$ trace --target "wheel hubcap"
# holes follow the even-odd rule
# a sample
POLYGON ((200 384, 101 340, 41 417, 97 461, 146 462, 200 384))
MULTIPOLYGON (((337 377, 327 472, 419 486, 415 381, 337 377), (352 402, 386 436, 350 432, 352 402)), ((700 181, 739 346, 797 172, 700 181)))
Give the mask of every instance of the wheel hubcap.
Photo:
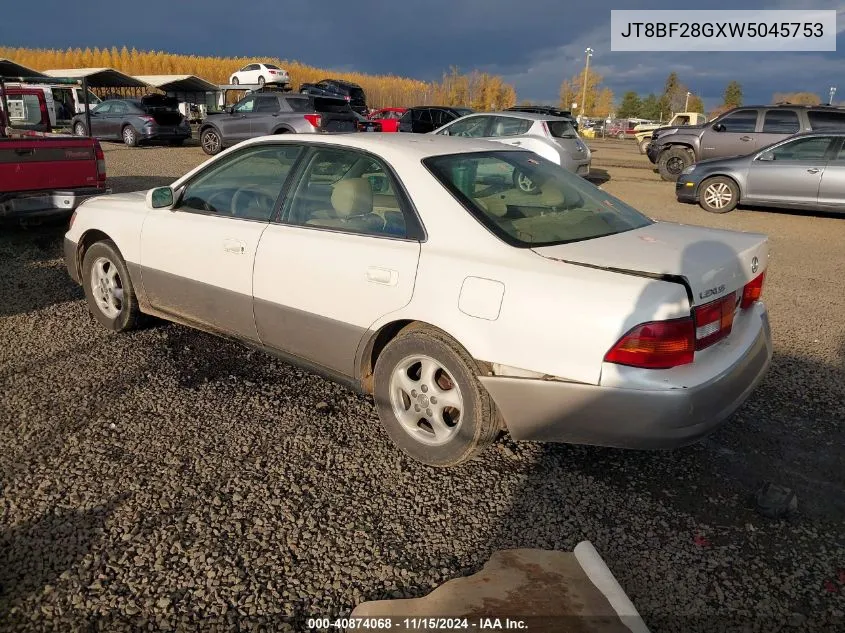
POLYGON ((429 445, 441 445, 447 443, 458 433, 463 417, 463 400, 459 387, 444 367, 433 358, 423 355, 415 355, 404 358, 396 367, 391 375, 389 387, 391 404, 395 415, 404 430, 417 441, 429 445))
POLYGON ((669 172, 673 174, 680 174, 685 167, 684 162, 681 158, 674 157, 667 160, 666 167, 669 172))
POLYGON ((117 267, 107 258, 101 257, 94 261, 91 271, 91 292, 98 307, 104 315, 112 319, 116 318, 121 313, 123 306, 124 288, 117 267))
POLYGON ((705 202, 714 209, 721 209, 728 205, 732 199, 732 193, 729 187, 724 183, 719 182, 709 185, 705 191, 705 202))
POLYGON ((126 142, 131 143, 134 137, 134 135, 133 131, 129 128, 127 128, 124 132, 124 138, 126 142))
POLYGON ((219 141, 218 137, 214 134, 206 134, 203 139, 203 147, 210 152, 215 152, 219 147, 219 141))

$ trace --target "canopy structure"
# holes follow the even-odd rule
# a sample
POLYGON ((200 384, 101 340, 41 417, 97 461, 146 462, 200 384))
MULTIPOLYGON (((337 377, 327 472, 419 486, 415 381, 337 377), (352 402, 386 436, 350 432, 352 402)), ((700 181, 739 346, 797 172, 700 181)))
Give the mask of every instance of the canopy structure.
POLYGON ((150 86, 144 82, 138 79, 111 68, 79 68, 75 69, 54 69, 43 71, 47 76, 85 79, 89 89, 134 89, 134 93, 140 89, 149 90, 150 86))
POLYGON ((192 75, 148 75, 146 76, 135 76, 134 78, 148 85, 159 89, 171 96, 188 95, 204 95, 210 92, 217 92, 219 87, 199 77, 192 75))
POLYGON ((17 63, 12 60, 4 58, 0 58, 0 76, 11 77, 42 77, 47 76, 40 72, 17 63))

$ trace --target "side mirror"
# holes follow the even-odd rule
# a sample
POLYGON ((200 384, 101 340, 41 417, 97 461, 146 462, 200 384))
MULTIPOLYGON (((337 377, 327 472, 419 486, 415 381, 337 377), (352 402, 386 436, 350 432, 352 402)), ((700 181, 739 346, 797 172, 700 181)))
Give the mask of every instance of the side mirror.
POLYGON ((775 159, 774 152, 768 151, 757 156, 756 160, 761 161, 774 161, 775 159))
POLYGON ((234 105, 230 106, 225 107, 225 111, 229 114, 233 114, 234 110, 234 105))
POLYGON ((717 132, 724 132, 726 129, 725 125, 721 123, 717 123, 712 126, 713 130, 717 132))
POLYGON ((174 194, 172 188, 168 187, 158 187, 147 192, 146 197, 146 204, 148 208, 155 209, 171 209, 174 203, 174 194))

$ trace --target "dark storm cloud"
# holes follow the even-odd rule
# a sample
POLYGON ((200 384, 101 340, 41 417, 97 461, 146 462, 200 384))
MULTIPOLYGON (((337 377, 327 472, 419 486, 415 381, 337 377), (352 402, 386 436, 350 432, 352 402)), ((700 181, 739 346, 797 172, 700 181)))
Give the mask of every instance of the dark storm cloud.
MULTIPOLYGON (((666 53, 610 53, 610 9, 619 8, 677 9, 677 2, 664 0, 644 2, 599 0, 579 3, 556 0, 430 0, 411 2, 372 0, 307 2, 270 0, 204 0, 200 2, 171 0, 86 0, 76 3, 54 0, 41 0, 38 4, 41 17, 36 22, 28 5, 16 2, 5 3, 0 30, 0 45, 42 47, 123 46, 204 55, 271 56, 304 62, 326 68, 406 75, 428 80, 437 78, 453 64, 465 72, 474 68, 501 74, 516 85, 520 98, 555 101, 561 81, 583 69, 583 50, 588 45, 596 50, 592 64, 618 96, 630 88, 642 93, 659 92, 668 72, 675 69, 685 83, 715 106, 726 83, 734 78, 744 85, 747 100, 768 101, 773 92, 808 90, 822 94, 839 77, 842 53, 666 53)), ((844 8, 845 3, 826 0, 748 0, 740 7, 734 2, 707 2, 707 8, 844 8)))

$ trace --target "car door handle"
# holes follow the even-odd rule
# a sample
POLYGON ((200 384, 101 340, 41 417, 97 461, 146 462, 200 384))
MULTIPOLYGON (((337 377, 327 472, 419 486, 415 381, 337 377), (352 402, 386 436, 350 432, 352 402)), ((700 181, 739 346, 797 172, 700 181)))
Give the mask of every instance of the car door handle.
POLYGON ((398 275, 397 271, 378 267, 368 267, 366 275, 368 281, 391 286, 396 285, 398 279, 398 275))
POLYGON ((32 148, 18 148, 13 151, 17 155, 25 155, 34 154, 34 149, 32 148))
POLYGON ((747 142, 753 140, 753 137, 748 136, 744 136, 739 138, 739 140, 747 142))
POLYGON ((244 254, 245 250, 245 243, 241 241, 233 239, 225 239, 223 243, 223 247, 225 252, 236 254, 244 254))
POLYGON ((521 141, 511 141, 511 144, 516 145, 521 145, 521 141))
POLYGON ((818 168, 813 167, 813 168, 806 169, 808 173, 815 174, 819 172, 821 170, 818 168))

